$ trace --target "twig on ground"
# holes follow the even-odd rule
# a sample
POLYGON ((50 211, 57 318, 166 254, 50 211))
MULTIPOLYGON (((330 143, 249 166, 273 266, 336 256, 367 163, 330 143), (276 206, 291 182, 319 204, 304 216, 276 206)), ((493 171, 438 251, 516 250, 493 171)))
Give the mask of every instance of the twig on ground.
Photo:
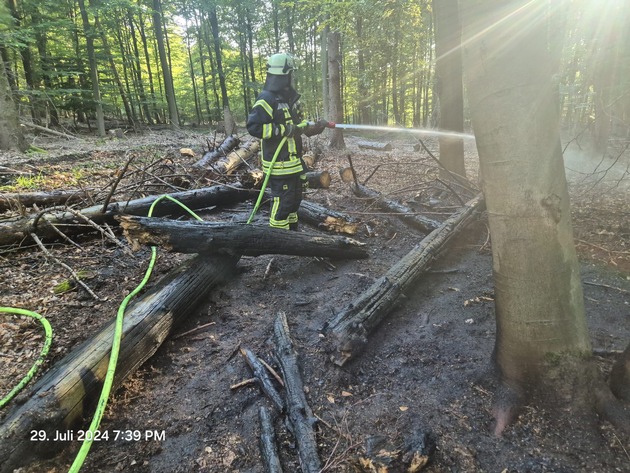
POLYGON ((36 234, 30 233, 31 238, 34 240, 45 255, 50 258, 69 272, 74 280, 82 287, 96 300, 102 302, 106 300, 99 297, 85 284, 71 267, 61 261, 49 252, 45 247, 41 241, 36 234))
POLYGON ((178 334, 172 337, 173 340, 181 338, 185 336, 196 332, 208 327, 216 324, 216 322, 210 322, 194 328, 185 332, 178 334))

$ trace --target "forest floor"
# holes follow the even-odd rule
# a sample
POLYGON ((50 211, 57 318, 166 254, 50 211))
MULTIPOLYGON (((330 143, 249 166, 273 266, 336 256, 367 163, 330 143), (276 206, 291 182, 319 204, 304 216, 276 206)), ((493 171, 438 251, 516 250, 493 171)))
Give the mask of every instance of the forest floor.
MULTIPOLYGON (((278 311, 285 311, 299 356, 309 403, 319 421, 316 426, 320 456, 326 472, 374 471, 359 468, 357 460, 375 445, 389 445, 390 450, 402 449, 424 432, 437 444, 426 472, 630 472, 629 440, 605 421, 553 404, 551 393, 539 393, 526 405, 516 423, 499 439, 491 434, 492 387, 476 383, 478 374, 488 366, 495 336, 491 247, 485 216, 459 236, 408 293, 406 299, 376 330, 363 354, 341 368, 331 363, 320 332, 326 321, 382 275, 425 236, 355 196, 337 175, 350 151, 360 182, 374 173, 366 185, 442 221, 461 205, 436 183, 437 167, 424 151, 413 151, 414 139, 402 134, 380 134, 366 137, 393 143, 392 152, 359 150, 357 137, 346 135, 347 152, 325 150, 315 168, 330 170, 334 180, 329 190, 311 190, 305 198, 358 218, 362 223, 355 238, 367 244, 369 260, 337 261, 291 256, 242 257, 237 278, 213 291, 203 307, 176 329, 176 333, 112 396, 100 429, 140 431, 143 439, 95 442, 83 470, 93 472, 263 472, 258 446, 258 407, 269 402, 255 385, 231 391, 231 386, 251 376, 237 348, 248 348, 271 364, 273 322, 278 311), (163 440, 145 440, 146 432, 164 433, 163 440)), ((630 154, 598 158, 573 143, 565 154, 573 208, 574 233, 581 262, 587 316, 593 347, 613 355, 630 342, 630 154)), ((86 282, 101 299, 97 301, 80 288, 57 294, 54 289, 69 275, 35 246, 0 249, 0 305, 28 308, 48 317, 55 331, 53 346, 42 373, 113 317, 121 300, 141 280, 149 258, 145 248, 128 257, 109 241, 91 237, 76 238, 77 246, 59 243, 47 246, 53 254, 77 271, 86 270, 86 282)), ((144 182, 143 191, 172 192, 175 186, 211 186, 212 181, 190 171, 212 134, 201 129, 128 134, 126 139, 99 140, 86 136, 74 141, 40 136, 29 138, 46 152, 27 155, 0 154, 0 191, 45 190, 90 187, 101 200, 130 156, 135 156, 128 181, 121 181, 119 199, 137 190, 140 177, 170 176, 166 188, 144 182), (193 148, 196 157, 181 156, 179 148, 193 148)), ((0 314, 0 397, 7 393, 37 357, 42 339, 38 326, 27 319, 0 314)), ((77 442, 61 442, 58 456, 20 469, 19 473, 66 472, 79 447, 77 442)), ((280 421, 275 422, 285 472, 299 471, 296 447, 280 421)), ((206 219, 223 220, 251 212, 251 202, 228 210, 218 208, 203 214, 206 219)), ((153 282, 185 257, 161 252, 153 282)), ((476 150, 472 141, 466 143, 469 179, 477 183, 476 150)), ((615 358, 605 354, 595 358, 605 377, 615 358)), ((437 154, 437 139, 427 138, 424 143, 437 154)))

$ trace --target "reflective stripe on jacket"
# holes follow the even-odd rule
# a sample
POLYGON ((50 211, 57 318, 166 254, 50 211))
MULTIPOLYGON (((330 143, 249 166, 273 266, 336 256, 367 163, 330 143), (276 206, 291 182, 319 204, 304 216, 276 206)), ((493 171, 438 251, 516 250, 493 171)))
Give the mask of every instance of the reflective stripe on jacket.
POLYGON ((248 117, 247 128, 250 134, 261 139, 261 159, 263 171, 268 172, 272 160, 279 147, 281 147, 270 175, 280 176, 305 172, 301 161, 302 147, 302 141, 300 136, 283 138, 287 124, 296 124, 300 121, 295 105, 291 105, 284 99, 271 92, 264 90, 257 99, 248 117))

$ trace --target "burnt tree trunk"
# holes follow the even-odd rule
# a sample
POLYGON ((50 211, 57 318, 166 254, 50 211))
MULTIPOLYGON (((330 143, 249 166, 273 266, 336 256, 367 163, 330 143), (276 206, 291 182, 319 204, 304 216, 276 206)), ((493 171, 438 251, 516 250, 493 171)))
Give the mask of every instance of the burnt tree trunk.
MULTIPOLYGON (((7 219, 0 221, 0 246, 18 244, 29 238, 29 233, 35 233, 43 240, 54 240, 60 237, 51 226, 57 226, 66 234, 77 234, 95 231, 92 227, 85 225, 83 220, 71 212, 60 211, 47 213, 40 215, 7 219)), ((245 201, 252 196, 251 192, 238 186, 218 186, 170 194, 170 196, 178 200, 193 210, 209 207, 215 205, 226 205, 245 201)), ((98 224, 107 223, 116 223, 114 216, 119 214, 140 215, 146 215, 153 203, 160 196, 150 196, 145 198, 124 202, 111 203, 103 213, 101 204, 80 210, 80 214, 98 224)), ((164 199, 154 209, 154 216, 175 215, 186 213, 180 206, 170 200, 164 199)))
MULTIPOLYGON (((16 399, 25 401, 7 414, 0 428, 0 473, 10 472, 39 458, 54 455, 64 447, 64 442, 32 442, 31 437, 33 431, 46 431, 50 440, 58 432, 81 427, 83 420, 93 414, 92 410, 99 396, 106 373, 114 330, 114 319, 91 338, 76 348, 52 368, 27 392, 16 399)), ((224 255, 200 256, 192 258, 164 277, 148 292, 128 308, 124 320, 119 359, 114 384, 114 390, 144 362, 152 356, 178 323, 194 312, 212 288, 226 281, 234 271, 238 258, 224 255)))
POLYGON ((260 142, 256 140, 247 143, 241 147, 232 151, 225 156, 220 158, 213 164, 208 165, 216 172, 223 174, 231 174, 242 165, 251 160, 256 156, 260 148, 260 142))
POLYGON ((611 371, 610 378, 610 386, 611 390, 616 397, 630 403, 630 344, 624 351, 615 362, 611 371))
POLYGON ((91 189, 77 189, 75 190, 58 190, 47 192, 11 193, 7 193, 0 195, 0 212, 9 209, 17 207, 15 206, 32 207, 34 204, 42 207, 58 205, 67 205, 77 203, 87 198, 94 191, 91 189))
POLYGON ((298 210, 298 214, 300 221, 320 229, 353 235, 358 232, 359 222, 354 218, 340 212, 332 210, 310 201, 303 200, 298 210))
POLYGON ((321 464, 317 451, 317 443, 315 434, 312 428, 315 417, 307 401, 298 363, 298 358, 291 339, 285 313, 279 312, 274 327, 275 352, 280 366, 285 384, 287 414, 290 425, 298 446, 301 470, 305 473, 319 473, 321 469, 321 464))
POLYGON ((193 165, 193 167, 198 168, 205 168, 209 167, 211 163, 225 156, 237 147, 240 141, 236 136, 230 135, 217 147, 211 151, 208 151, 198 162, 193 165))
POLYGON ((435 220, 419 215, 415 215, 413 210, 397 202, 385 198, 379 193, 360 184, 352 183, 351 187, 354 194, 360 197, 365 197, 373 199, 381 209, 392 212, 404 222, 411 227, 418 229, 426 233, 430 232, 440 227, 441 223, 435 220))
POLYGON ((354 259, 368 258, 367 252, 362 248, 363 244, 350 238, 337 236, 325 236, 300 232, 292 232, 266 226, 192 221, 175 221, 168 219, 124 216, 119 218, 127 236, 131 241, 149 245, 158 245, 169 251, 184 253, 203 253, 216 252, 235 255, 258 256, 265 254, 277 254, 354 259))
POLYGON ((260 430, 260 449, 262 458, 266 473, 283 473, 280 460, 277 452, 275 432, 273 426, 273 420, 269 411, 266 407, 262 406, 259 408, 260 430))
POLYGON ((325 324, 324 333, 331 338, 331 350, 338 351, 340 356, 335 362, 342 366, 346 361, 360 352, 367 342, 367 338, 391 311, 404 293, 428 268, 430 264, 451 240, 464 228, 475 219, 483 203, 481 194, 467 203, 465 207, 445 221, 440 227, 432 232, 369 288, 355 299, 342 311, 325 324))

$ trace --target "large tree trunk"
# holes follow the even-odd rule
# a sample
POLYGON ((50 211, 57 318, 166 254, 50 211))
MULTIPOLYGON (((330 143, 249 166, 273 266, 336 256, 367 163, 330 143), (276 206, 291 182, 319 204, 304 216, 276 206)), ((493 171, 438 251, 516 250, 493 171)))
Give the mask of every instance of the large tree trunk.
POLYGON ((5 70, 4 63, 0 56, 0 150, 5 150, 16 149, 20 151, 25 151, 26 147, 23 135, 19 125, 18 114, 15 104, 13 101, 11 92, 5 70))
POLYGON ((265 254, 276 254, 338 258, 361 259, 369 257, 360 242, 346 237, 326 236, 301 232, 291 232, 266 226, 192 221, 175 221, 168 219, 123 216, 120 220, 127 236, 132 242, 163 246, 169 251, 185 253, 201 253, 214 252, 250 256, 259 256, 265 254))
MULTIPOLYGON (((0 473, 8 473, 37 459, 57 453, 69 442, 52 442, 55 433, 80 428, 85 417, 90 417, 95 403, 98 398, 107 369, 115 325, 113 320, 92 337, 70 353, 42 377, 26 395, 20 396, 27 401, 10 411, 0 427, 0 473), (30 439, 34 431, 45 431, 50 440, 34 442, 30 439)), ((125 317, 119 359, 114 384, 114 390, 144 362, 152 356, 178 323, 190 314, 194 314, 196 308, 206 297, 210 289, 226 281, 233 272, 238 258, 222 255, 210 256, 197 256, 170 273, 157 283, 155 287, 128 308, 125 317)))
MULTIPOLYGON (((524 0, 478 0, 461 2, 469 95, 472 118, 480 159, 483 191, 486 199, 492 243, 497 328, 494 358, 505 384, 518 389, 542 373, 544 358, 550 354, 582 356, 590 352, 578 262, 573 241, 569 199, 563 163, 559 129, 558 91, 551 78, 559 68, 549 53, 548 32, 558 25, 551 24, 547 4, 536 5, 524 0)), ((512 415, 503 410, 497 414, 497 434, 512 415)))
POLYGON ((429 266, 449 242, 476 218, 477 213, 483 204, 482 196, 477 196, 460 211, 445 221, 441 226, 426 237, 383 276, 374 282, 372 286, 362 293, 343 310, 326 323, 324 331, 330 338, 331 349, 340 355, 335 362, 342 366, 346 361, 360 352, 367 342, 367 338, 393 309, 403 295, 428 268, 429 266))
MULTIPOLYGON (((462 74, 461 39, 461 26, 457 0, 434 0, 436 64, 435 73, 436 89, 439 97, 440 119, 439 127, 441 131, 452 131, 463 134, 464 118, 462 74)), ((460 176, 465 180, 464 146, 462 138, 441 135, 439 139, 440 153, 440 162, 450 173, 440 168, 440 177, 445 180, 453 180, 453 175, 460 176)))

